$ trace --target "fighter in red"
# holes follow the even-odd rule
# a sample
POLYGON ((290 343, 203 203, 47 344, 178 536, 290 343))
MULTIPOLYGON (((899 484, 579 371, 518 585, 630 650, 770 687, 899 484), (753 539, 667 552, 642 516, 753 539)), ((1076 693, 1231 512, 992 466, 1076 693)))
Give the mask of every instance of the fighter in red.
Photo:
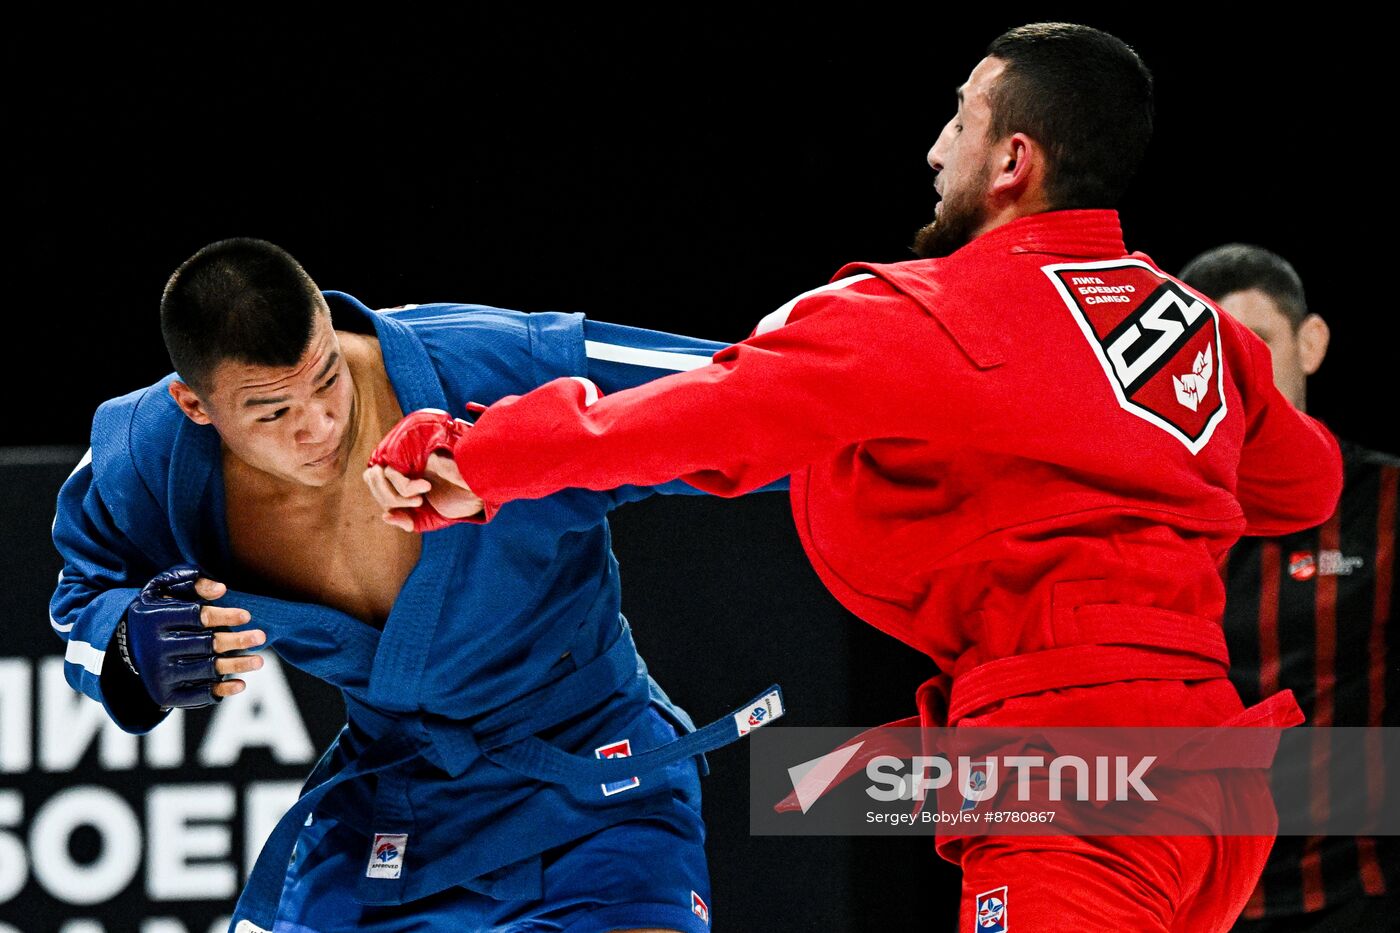
MULTIPOLYGON (((412 459, 404 445, 383 445, 366 477, 390 520, 406 527, 427 499, 443 516, 487 520, 506 503, 572 486, 600 489, 679 478, 716 494, 738 494, 790 473, 793 515, 805 550, 825 584, 853 613, 933 657, 943 674, 920 692, 926 724, 1156 726, 1289 725, 1301 717, 1287 692, 1246 711, 1228 680, 1217 560, 1241 534, 1278 534, 1314 525, 1329 516, 1341 488, 1338 446, 1322 425, 1295 411, 1273 386, 1267 347, 1205 299, 1124 246, 1115 206, 1135 171, 1152 131, 1152 78, 1135 53, 1117 38, 1083 26, 1035 23, 995 39, 958 94, 958 109, 928 155, 942 203, 915 246, 924 259, 891 265, 856 264, 765 318, 750 339, 717 353, 711 365, 605 397, 580 380, 560 380, 491 407, 407 477, 388 467, 412 459)), ((940 840, 939 852, 964 867, 962 929, 1076 930, 1226 930, 1245 904, 1267 854, 1272 837, 992 837, 940 840)))

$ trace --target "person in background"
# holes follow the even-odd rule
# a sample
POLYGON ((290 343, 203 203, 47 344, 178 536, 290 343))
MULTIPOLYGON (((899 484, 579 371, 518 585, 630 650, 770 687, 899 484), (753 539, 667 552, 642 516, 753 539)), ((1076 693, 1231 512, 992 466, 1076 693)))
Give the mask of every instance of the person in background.
MULTIPOLYGON (((1279 537, 1243 537, 1228 556, 1225 627, 1232 664, 1230 675, 1246 703, 1291 688, 1313 727, 1396 725, 1397 654, 1390 615, 1395 603, 1398 458, 1340 440, 1345 475, 1342 496, 1336 511, 1321 525, 1279 537)), ((1400 879, 1400 850, 1391 838, 1279 836, 1260 882, 1235 929, 1256 932, 1391 929, 1397 905, 1393 894, 1400 879)), ((1308 311, 1300 277, 1285 259, 1257 246, 1230 243, 1195 257, 1179 276, 1257 334, 1271 348, 1275 385, 1301 411, 1306 410, 1307 379, 1319 369, 1329 346, 1329 327, 1320 315, 1308 311)), ((1308 794, 1326 799, 1361 791, 1372 795, 1369 806, 1381 807, 1382 775, 1370 775, 1359 789, 1354 775, 1341 774, 1336 767, 1312 773, 1308 794)))

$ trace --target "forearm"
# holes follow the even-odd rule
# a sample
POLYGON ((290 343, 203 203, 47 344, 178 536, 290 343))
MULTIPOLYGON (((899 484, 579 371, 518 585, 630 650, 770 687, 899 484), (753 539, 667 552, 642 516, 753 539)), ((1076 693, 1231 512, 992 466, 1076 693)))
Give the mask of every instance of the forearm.
POLYGON ((64 671, 70 686, 104 706, 111 718, 127 732, 146 733, 167 715, 152 702, 136 676, 127 669, 111 639, 131 603, 141 591, 136 584, 145 567, 139 554, 118 530, 94 486, 90 461, 85 457, 60 491, 53 528, 53 541, 65 563, 49 607, 51 627, 65 642, 64 671))
POLYGON ((1295 415, 1300 423, 1257 443, 1242 462, 1239 475, 1240 490, 1238 495, 1247 516, 1247 535, 1274 536, 1291 533, 1320 524, 1330 517, 1340 496, 1342 471, 1340 451, 1336 439, 1321 422, 1301 413, 1288 412, 1289 417, 1295 415))
POLYGON ((164 719, 168 713, 152 702, 139 678, 127 665, 114 641, 113 635, 139 589, 123 587, 92 594, 61 583, 53 602, 53 624, 66 641, 64 656, 66 678, 72 687, 103 706, 112 720, 125 731, 138 734, 146 733, 164 719))

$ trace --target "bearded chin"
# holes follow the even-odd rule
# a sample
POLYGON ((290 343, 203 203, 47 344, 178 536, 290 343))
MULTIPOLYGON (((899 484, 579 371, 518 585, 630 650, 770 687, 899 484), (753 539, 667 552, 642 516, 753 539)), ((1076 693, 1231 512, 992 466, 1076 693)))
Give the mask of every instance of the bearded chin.
POLYGON ((939 258, 948 255, 951 251, 946 248, 943 241, 945 226, 935 221, 920 228, 912 245, 912 252, 921 259, 939 258))
POLYGON ((959 203, 955 200, 945 199, 937 218, 919 230, 912 246, 913 252, 921 258, 940 258, 951 254, 972 240, 981 224, 983 212, 980 205, 959 203))

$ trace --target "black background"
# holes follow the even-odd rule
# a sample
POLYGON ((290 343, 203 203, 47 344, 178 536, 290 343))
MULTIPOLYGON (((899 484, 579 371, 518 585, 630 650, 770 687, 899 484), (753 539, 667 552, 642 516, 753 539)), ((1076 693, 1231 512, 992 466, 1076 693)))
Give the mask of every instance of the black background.
MULTIPOLYGON (((12 364, 3 376, 7 443, 83 445, 94 405, 166 373, 155 308, 166 276, 201 244, 231 235, 259 235, 289 248, 322 287, 346 290, 373 306, 449 299, 533 310, 580 310, 601 319, 734 341, 790 296, 825 282, 846 260, 898 261, 935 202, 925 155, 954 107, 954 92, 998 31, 1034 19, 1068 18, 1110 29, 1137 47, 1158 78, 1158 136, 1122 211, 1127 241, 1173 271, 1201 250, 1233 239, 1261 243, 1292 259, 1335 335, 1331 356, 1310 387, 1310 408, 1342 434, 1369 446, 1400 449, 1390 363, 1386 222, 1390 205, 1385 58, 1339 22, 1248 19, 1173 7, 1102 15, 1094 7, 1054 5, 976 13, 929 9, 917 16, 865 4, 822 18, 804 4, 718 10, 665 5, 627 13, 512 14, 459 4, 316 14, 245 5, 214 11, 69 12, 14 21, 5 38, 11 167, 6 227, 12 364)), ((869 724, 906 715, 928 663, 838 611, 802 559, 780 496, 735 503, 672 501, 623 510, 614 522, 632 623, 659 680, 703 722, 776 679, 785 681, 795 724, 869 724)), ((749 839, 743 746, 715 753, 707 797, 716 916, 729 929, 897 929, 917 915, 923 929, 952 928, 954 876, 923 841, 749 839)))
POLYGON ((1141 51, 1158 80, 1158 128, 1151 152, 1123 209, 1127 241, 1172 271, 1201 250, 1231 239, 1259 242, 1291 258, 1336 335, 1331 357, 1314 384, 1312 408, 1355 441, 1395 449, 1400 432, 1389 413, 1388 344, 1372 332, 1392 317, 1384 291, 1389 162, 1382 137, 1390 88, 1383 55, 1337 21, 1232 17, 1174 6, 1108 16, 1066 4, 986 14, 895 14, 867 5, 824 19, 799 4, 719 11, 684 7, 530 16, 459 4, 319 15, 242 4, 215 11, 68 12, 12 25, 5 39, 12 168, 7 236, 9 317, 34 369, 7 373, 10 443, 81 443, 94 404, 167 372, 155 311, 165 277, 201 244, 230 235, 261 235, 290 249, 323 287, 347 290, 374 306, 452 299, 529 310, 581 310, 601 319, 736 340, 788 297, 824 282, 846 260, 898 261, 935 203, 925 154, 954 107, 953 94, 996 32, 1030 19, 1075 18, 1115 31, 1141 51))

